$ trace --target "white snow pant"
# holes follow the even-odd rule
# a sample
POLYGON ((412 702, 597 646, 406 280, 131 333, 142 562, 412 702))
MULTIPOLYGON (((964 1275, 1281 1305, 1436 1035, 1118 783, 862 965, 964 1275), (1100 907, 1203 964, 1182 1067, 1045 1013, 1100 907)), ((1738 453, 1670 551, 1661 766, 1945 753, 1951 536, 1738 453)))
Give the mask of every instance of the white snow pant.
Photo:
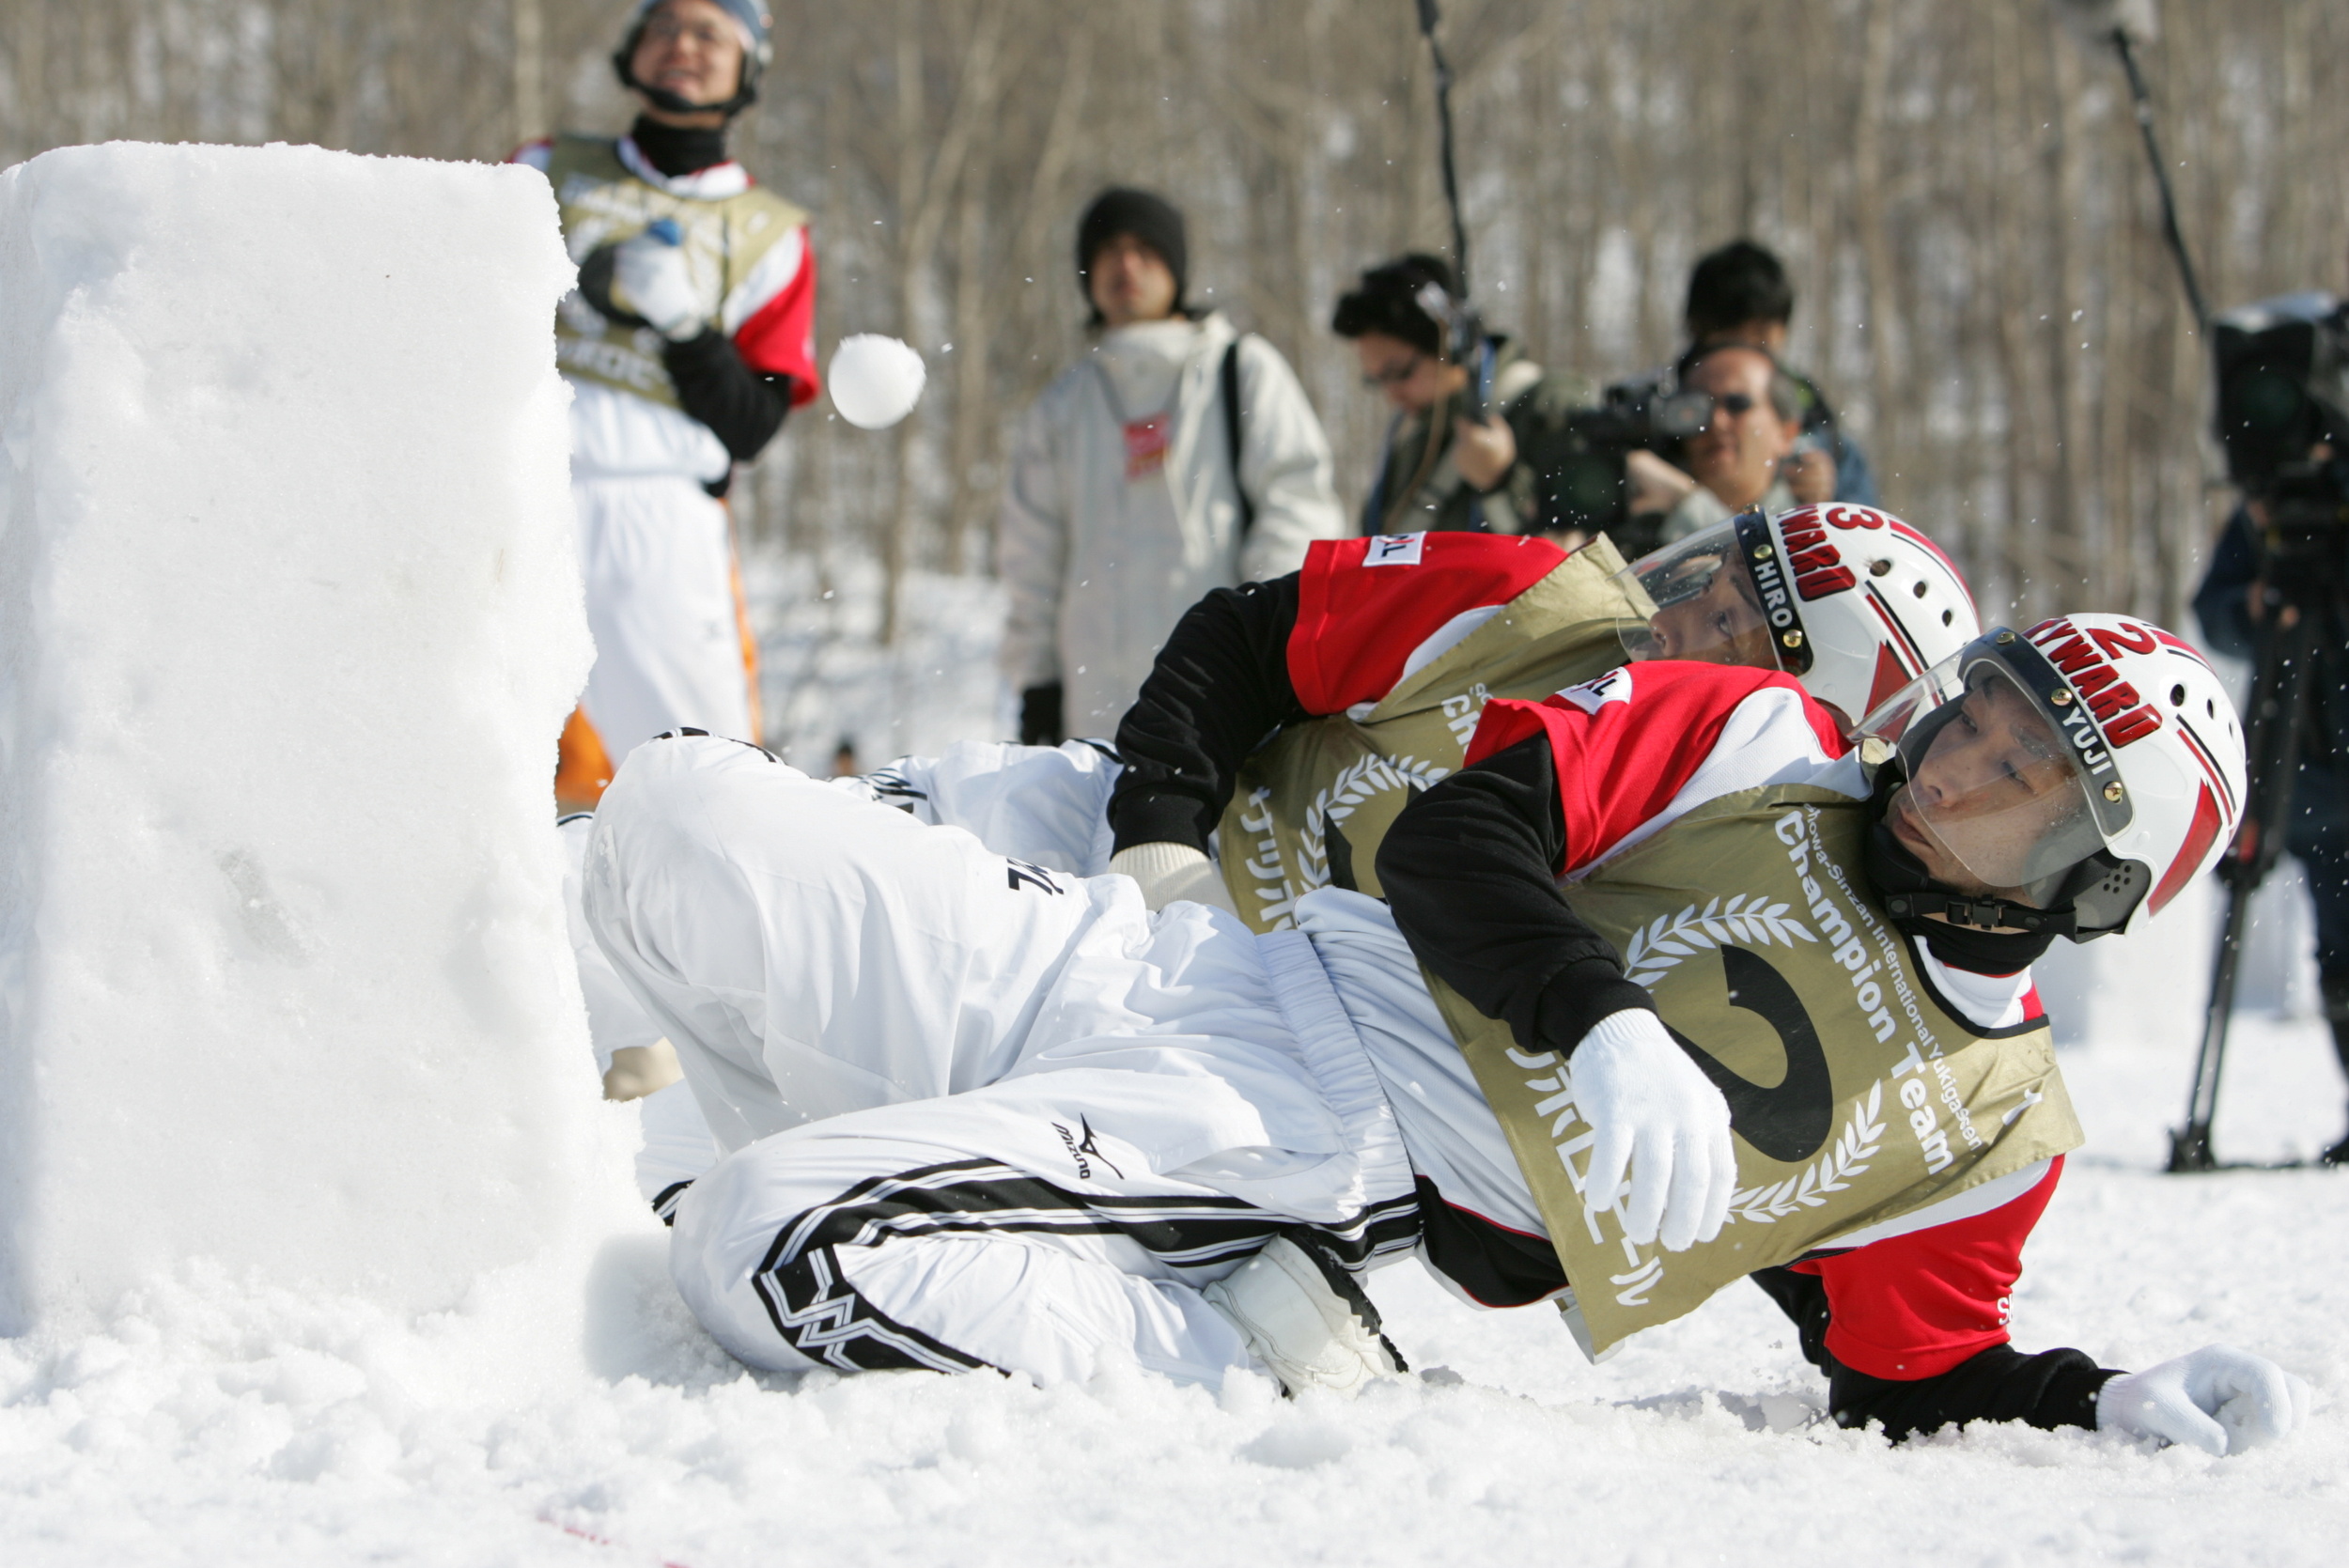
MULTIPOLYGON (((557 825, 566 853, 564 889, 568 930, 582 986, 599 1079, 611 1071, 617 1049, 652 1048, 662 1040, 661 1031, 626 988, 588 930, 582 899, 581 873, 594 815, 583 813, 564 818, 557 825)), ((643 1138, 634 1162, 640 1193, 665 1218, 678 1190, 707 1171, 719 1153, 689 1086, 677 1081, 636 1101, 643 1138)))
POLYGON ((1121 769, 1113 750, 1104 741, 1080 739, 1050 748, 972 741, 955 743, 936 757, 904 756, 871 773, 832 783, 880 803, 897 807, 925 824, 963 828, 993 852, 1087 877, 1106 872, 1114 839, 1106 815, 1109 799, 1121 769))
POLYGON ((1247 1361, 1236 1332, 1197 1296, 1279 1232, 1305 1226, 1353 1266, 1408 1251, 1417 1237, 1416 1196, 1391 1108, 1309 941, 1292 932, 1258 940, 1231 915, 1187 904, 1153 917, 1127 877, 1075 878, 989 851, 975 839, 810 781, 753 747, 684 737, 640 748, 606 792, 587 854, 583 908, 610 963, 677 1048, 687 1078, 728 1155, 677 1202, 671 1268, 685 1300, 722 1345, 758 1367, 1000 1367, 1051 1380, 1088 1375, 1105 1353, 1206 1382, 1247 1361))
POLYGON ((657 733, 682 725, 751 739, 751 701, 732 585, 733 562, 726 510, 695 482, 682 475, 603 475, 575 474, 572 485, 588 621, 597 654, 581 704, 615 768, 634 746, 657 733))
MULTIPOLYGON (((981 742, 957 742, 937 757, 903 757, 867 775, 826 781, 830 787, 902 810, 924 824, 963 827, 995 852, 1055 870, 1088 876, 1104 873, 1112 845, 1105 806, 1120 768, 1102 742, 1070 741, 1056 749, 981 742)), ((608 1072, 619 1048, 652 1047, 663 1037, 661 1028, 637 1004, 589 934, 581 902, 579 873, 594 815, 582 812, 559 823, 567 852, 565 893, 569 933, 586 1005, 599 1076, 608 1072)), ((639 1102, 645 1138, 635 1164, 640 1190, 664 1214, 675 1188, 696 1178, 717 1158, 717 1150, 688 1087, 675 1084, 639 1102)))

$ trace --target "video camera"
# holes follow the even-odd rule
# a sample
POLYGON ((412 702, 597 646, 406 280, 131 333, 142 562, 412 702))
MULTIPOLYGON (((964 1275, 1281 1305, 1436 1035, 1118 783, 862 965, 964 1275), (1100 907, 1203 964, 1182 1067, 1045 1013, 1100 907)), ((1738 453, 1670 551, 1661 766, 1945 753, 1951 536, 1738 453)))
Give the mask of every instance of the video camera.
POLYGON ((1555 450, 1526 455, 1537 475, 1537 501, 1544 531, 1579 530, 1587 534, 1606 532, 1627 559, 1637 559, 1657 546, 1660 514, 1636 518, 1629 511, 1630 488, 1626 465, 1629 453, 1641 449, 1660 453, 1703 429, 1711 418, 1712 399, 1706 394, 1668 390, 1667 383, 1650 380, 1609 386, 1600 406, 1572 415, 1555 450))
POLYGON ((2288 600, 2349 599, 2349 305, 2323 292, 2303 292, 2259 303, 2219 315, 2212 322, 2217 385, 2217 432, 2227 456, 2230 477, 2248 498, 2262 502, 2267 523, 2260 539, 2266 579, 2288 600), (2309 454, 2322 443, 2333 448, 2330 459, 2313 460, 2309 454))

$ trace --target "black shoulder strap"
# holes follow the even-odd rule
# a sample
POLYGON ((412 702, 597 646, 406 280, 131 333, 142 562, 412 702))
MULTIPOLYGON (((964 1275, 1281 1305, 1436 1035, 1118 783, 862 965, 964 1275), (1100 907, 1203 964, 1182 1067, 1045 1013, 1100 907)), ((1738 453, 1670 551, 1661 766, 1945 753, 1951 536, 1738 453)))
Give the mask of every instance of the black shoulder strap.
POLYGON ((1243 425, 1239 393, 1240 384, 1238 360, 1240 338, 1236 336, 1222 359, 1221 369, 1221 379, 1227 444, 1240 512, 1239 534, 1243 543, 1252 532, 1255 520, 1255 506, 1247 490, 1241 473, 1243 425))

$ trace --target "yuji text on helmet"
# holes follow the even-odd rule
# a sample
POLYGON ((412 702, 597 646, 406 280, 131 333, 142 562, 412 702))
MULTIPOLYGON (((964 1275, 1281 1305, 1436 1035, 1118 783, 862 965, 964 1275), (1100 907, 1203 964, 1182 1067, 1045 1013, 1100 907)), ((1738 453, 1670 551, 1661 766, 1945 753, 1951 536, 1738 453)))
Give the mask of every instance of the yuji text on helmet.
POLYGON ((1869 714, 1857 731, 1863 764, 1890 771, 1884 826, 1904 852, 1923 867, 1930 883, 1887 896, 1894 916, 1931 916, 1979 928, 2046 932, 2078 940, 2133 928, 2158 912, 2226 848, 2239 815, 2246 775, 2239 720, 2209 662, 2186 641, 2132 616, 2077 613, 2047 620, 2023 633, 1998 628, 1931 669, 1869 714))

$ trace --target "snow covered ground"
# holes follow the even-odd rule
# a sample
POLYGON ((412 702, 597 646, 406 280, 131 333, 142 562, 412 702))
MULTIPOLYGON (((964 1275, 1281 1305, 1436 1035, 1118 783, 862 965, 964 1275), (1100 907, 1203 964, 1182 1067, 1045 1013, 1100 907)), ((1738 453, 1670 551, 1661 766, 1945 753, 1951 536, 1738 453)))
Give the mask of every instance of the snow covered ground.
MULTIPOLYGON (((259 1291, 198 1268, 125 1297, 98 1332, 0 1342, 0 1538, 10 1564, 196 1562, 1098 1564, 1558 1560, 1580 1564, 1931 1558, 1952 1565, 2112 1560, 2330 1564, 2349 1526, 2349 1427, 2340 1415, 2349 1373, 2337 1306, 2349 1287, 2349 1173, 2305 1171, 2173 1178, 2156 1173, 2188 1070, 2183 1046, 2103 1038, 2064 1057, 2091 1138, 2038 1234, 2015 1306, 2021 1345, 2077 1344, 2112 1365, 2136 1366, 2215 1340, 2262 1350, 2311 1381, 2316 1421, 2289 1445, 2223 1461, 2077 1433, 1983 1428, 1900 1448, 1817 1423, 1823 1390, 1762 1295, 1739 1288, 1592 1369, 1547 1311, 1471 1313, 1408 1265, 1377 1276, 1374 1289, 1421 1376, 1355 1401, 1286 1401, 1253 1380, 1211 1395, 1109 1367, 1090 1386, 1051 1389, 920 1374, 754 1378, 724 1359, 682 1313, 661 1270, 663 1235, 648 1219, 622 1221, 590 1281, 583 1359, 557 1327, 575 1308, 485 1287, 464 1312, 409 1324, 346 1301, 259 1291)), ((2342 1094, 2319 1024, 2245 1018, 2218 1135, 2232 1158, 2302 1154, 2338 1134, 2342 1094)))
MULTIPOLYGON (((1285 1401, 1263 1379, 1187 1390, 1112 1364, 1081 1387, 920 1374, 750 1376, 689 1321, 665 1277, 665 1234, 625 1189, 634 1110, 601 1103, 561 972, 542 748, 577 685, 576 605, 564 578, 459 508, 379 478, 327 502, 163 464, 129 419, 167 417, 181 455, 243 451, 211 427, 266 447, 250 474, 365 474, 363 464, 285 465, 277 448, 322 451, 330 406, 226 312, 132 310, 203 247, 278 313, 343 308, 323 270, 300 298, 258 262, 311 250, 249 242, 299 218, 346 243, 362 221, 394 225, 413 247, 372 335, 313 329, 280 336, 334 360, 315 381, 368 401, 334 418, 392 454, 366 349, 397 369, 436 289, 471 301, 478 264, 437 239, 464 182, 523 179, 515 170, 424 173, 307 152, 94 151, 74 166, 145 170, 142 197, 60 204, 0 264, 76 287, 74 313, 16 303, 0 385, 23 388, 82 365, 26 346, 122 339, 67 422, 10 418, 7 459, 38 481, 13 492, 0 568, 15 614, 0 757, 27 779, 97 725, 28 724, 46 665, 121 688, 51 706, 147 737, 191 669, 253 707, 188 709, 364 772, 382 734, 435 788, 482 768, 465 796, 412 821, 425 783, 318 784, 246 735, 239 765, 167 771, 129 747, 103 753, 116 783, 169 796, 137 817, 98 792, 49 789, 47 831, 23 825, 29 786, 0 794, 0 849, 59 858, 67 814, 101 846, 34 889, 117 898, 103 934, 165 932, 121 954, 0 908, 0 1001, 18 1007, 22 954, 82 962, 56 1015, 87 1037, 10 1029, 0 1153, 51 1185, 0 1212, 0 1254, 37 1253, 54 1310, 0 1346, 0 1563, 879 1564, 1806 1560, 2326 1562, 2340 1555, 2349 1438, 2336 1300, 2348 1283, 2349 1174, 2306 1171, 2162 1177, 2163 1131, 2181 1103, 2207 946, 2190 921, 2132 948, 2104 943, 2048 975, 2091 1022, 2064 1063, 2091 1138, 2039 1233, 2016 1303, 2018 1338, 2134 1367, 2218 1339, 2272 1355, 2315 1387, 2315 1424, 2288 1445, 2225 1461, 2081 1434, 1985 1428, 1896 1449, 1818 1422, 1822 1389, 1760 1293, 1743 1287, 1589 1368, 1551 1312, 1471 1313, 1407 1265, 1373 1284, 1418 1373, 1353 1401, 1285 1401), (345 549, 347 576, 381 596, 424 592, 470 564, 473 596, 435 589, 447 623, 399 622, 397 666, 371 659, 350 613, 241 683, 183 651, 309 561, 252 524, 257 516, 345 549), (227 178, 254 159, 326 182, 368 179, 412 210, 285 201, 248 219, 181 177, 227 178), (105 567, 205 622, 182 637, 145 598, 87 594, 80 620, 55 618, 58 541, 97 541, 105 567), (241 831, 319 868, 290 919, 209 834, 232 804, 241 831), (176 489, 244 526, 184 529, 178 510, 61 484, 86 474, 176 489), (466 672, 509 756, 443 720, 430 670, 466 672), (350 705, 344 666, 397 672, 420 713, 350 705), (161 893, 150 867, 197 852, 210 900, 161 893), (170 200, 210 215, 172 224, 173 247, 117 243, 170 200), (87 1137, 56 1144, 59 1071, 79 1073, 87 1137), (531 650, 503 682, 470 638, 502 629, 531 650), (194 566, 108 529, 184 533, 194 566), (221 975, 271 989, 267 1006, 221 1001, 221 975), (181 1260, 152 1273, 131 1256, 141 1235, 181 1260), (446 868, 464 830, 506 834, 446 868), (109 663, 73 628, 117 629, 109 663), (537 621, 497 604, 529 582, 537 621), (382 1156, 385 1126, 411 1128, 398 1161, 382 1156), (122 460, 77 459, 83 432, 122 460), (237 575, 239 549, 278 575, 237 575)), ((817 769, 846 734, 868 764, 1009 725, 990 658, 1001 602, 985 583, 912 578, 895 650, 876 647, 870 575, 754 560, 773 737, 817 769)), ((557 281, 539 268, 540 298, 510 300, 509 389, 468 372, 478 410, 441 389, 439 361, 407 364, 401 396, 425 452, 396 466, 517 520, 562 492, 551 444, 535 471, 488 452, 468 481, 437 436, 524 410, 553 375, 539 326, 557 281)), ((2342 1089, 2315 1023, 2252 1016, 2242 1026, 2217 1141, 2241 1159, 2307 1155, 2339 1131, 2342 1089)), ((242 633, 206 652, 277 648, 242 633)))

